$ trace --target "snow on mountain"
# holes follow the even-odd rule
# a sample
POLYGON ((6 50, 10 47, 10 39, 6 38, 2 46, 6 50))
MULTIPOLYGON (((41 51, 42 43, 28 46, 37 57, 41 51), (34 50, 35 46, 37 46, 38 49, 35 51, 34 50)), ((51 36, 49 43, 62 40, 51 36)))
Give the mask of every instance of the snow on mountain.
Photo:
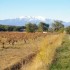
MULTIPOLYGON (((5 25, 9 25, 22 26, 29 22, 35 23, 38 24, 40 22, 46 22, 44 23, 53 24, 51 23, 55 21, 54 20, 48 19, 44 17, 38 16, 21 16, 21 17, 13 19, 10 19, 0 20, 0 24, 5 25)), ((65 27, 66 26, 70 25, 70 23, 64 22, 65 27)))
POLYGON ((30 17, 32 16, 22 16, 20 17, 21 21, 23 19, 35 20, 38 20, 45 21, 46 18, 39 16, 34 17, 36 16, 34 16, 30 17))

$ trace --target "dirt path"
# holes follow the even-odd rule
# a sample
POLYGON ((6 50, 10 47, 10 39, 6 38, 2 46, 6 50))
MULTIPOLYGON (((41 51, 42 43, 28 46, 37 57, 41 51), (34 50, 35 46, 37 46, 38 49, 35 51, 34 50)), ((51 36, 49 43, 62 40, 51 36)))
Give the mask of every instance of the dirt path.
POLYGON ((34 57, 32 61, 26 65, 22 67, 22 69, 20 70, 48 70, 49 69, 49 65, 50 65, 53 59, 56 49, 60 46, 62 42, 63 36, 62 34, 58 35, 54 35, 49 37, 49 36, 44 39, 40 44, 40 52, 35 56, 37 57, 34 57))

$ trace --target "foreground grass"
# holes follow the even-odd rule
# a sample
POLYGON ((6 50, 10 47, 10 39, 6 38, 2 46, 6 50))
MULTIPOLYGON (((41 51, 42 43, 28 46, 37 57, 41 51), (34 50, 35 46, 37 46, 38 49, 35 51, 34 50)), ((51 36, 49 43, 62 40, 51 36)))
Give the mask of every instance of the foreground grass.
POLYGON ((50 68, 50 70, 70 70, 70 36, 68 35, 66 35, 60 48, 57 49, 56 54, 56 55, 52 64, 50 68))
POLYGON ((63 37, 64 37, 64 34, 42 34, 44 33, 38 34, 36 33, 32 34, 34 33, 30 34, 26 33, 27 34, 21 33, 23 34, 19 33, 11 33, 11 36, 9 33, 6 33, 9 34, 7 37, 5 34, 5 38, 4 35, 5 33, 1 33, 2 35, 0 37, 1 41, 0 44, 2 44, 0 48, 1 48, 0 51, 0 70, 47 70, 49 69, 49 65, 50 65, 53 59, 56 49, 61 45, 63 37), (11 40, 12 38, 14 40, 15 38, 16 42, 17 43, 12 44, 11 45, 12 41, 11 42, 10 44, 9 39, 11 40), (5 41, 6 38, 8 42, 5 41), (14 35, 14 39, 13 37, 14 35), (11 37, 11 39, 10 38, 11 37))
POLYGON ((62 41, 64 35, 62 34, 58 34, 56 35, 52 35, 45 37, 42 41, 39 46, 40 47, 40 51, 39 52, 36 56, 32 61, 32 62, 25 67, 22 68, 22 70, 49 70, 49 66, 51 63, 53 59, 55 52, 56 49, 61 45, 62 41))
MULTIPOLYGON (((21 33, 15 32, 16 33, 10 32, 5 32, 7 33, 3 32, 0 32, 0 70, 5 70, 3 69, 10 70, 17 70, 17 69, 22 67, 23 64, 26 64, 26 61, 28 61, 28 56, 30 56, 36 54, 38 50, 38 46, 41 40, 46 36, 47 36, 47 34, 39 33, 23 33, 19 32, 21 33), (25 60, 24 62, 22 61, 25 60), (13 68, 15 69, 12 69, 13 68)), ((29 60, 30 62, 30 59, 29 60)))

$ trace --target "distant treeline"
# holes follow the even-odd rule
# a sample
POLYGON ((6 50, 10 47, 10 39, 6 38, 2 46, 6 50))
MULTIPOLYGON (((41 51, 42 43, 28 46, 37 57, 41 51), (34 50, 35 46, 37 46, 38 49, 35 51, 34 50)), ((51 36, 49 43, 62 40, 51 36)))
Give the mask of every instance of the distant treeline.
POLYGON ((23 31, 25 28, 25 26, 16 26, 4 25, 0 25, 0 31, 23 31))
POLYGON ((33 32, 65 32, 69 34, 70 34, 70 26, 66 27, 64 25, 62 21, 54 21, 51 26, 50 28, 50 25, 47 23, 43 22, 39 22, 39 24, 35 24, 30 22, 28 23, 24 26, 14 26, 4 25, 0 25, 0 31, 20 31, 33 32))

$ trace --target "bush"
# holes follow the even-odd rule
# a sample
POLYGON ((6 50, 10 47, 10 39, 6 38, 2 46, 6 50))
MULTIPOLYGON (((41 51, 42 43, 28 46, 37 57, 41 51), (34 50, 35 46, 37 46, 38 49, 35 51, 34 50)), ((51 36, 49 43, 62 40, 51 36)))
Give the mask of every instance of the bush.
POLYGON ((40 22, 38 26, 38 31, 43 32, 44 31, 48 31, 49 27, 49 24, 43 23, 45 22, 40 22))
POLYGON ((29 23, 25 25, 26 27, 26 32, 35 32, 37 29, 37 25, 35 24, 29 23))
POLYGON ((66 33, 69 34, 70 34, 70 26, 66 27, 66 33))
POLYGON ((59 32, 63 31, 64 25, 62 23, 64 22, 60 21, 54 21, 52 24, 53 31, 57 32, 61 31, 59 32))

